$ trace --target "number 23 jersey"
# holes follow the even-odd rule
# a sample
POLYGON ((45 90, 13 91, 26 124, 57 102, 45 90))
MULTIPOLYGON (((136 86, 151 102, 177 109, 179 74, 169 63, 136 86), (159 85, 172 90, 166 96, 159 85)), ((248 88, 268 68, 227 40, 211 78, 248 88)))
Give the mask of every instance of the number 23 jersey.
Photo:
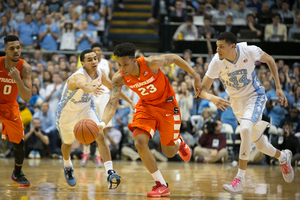
POLYGON ((166 76, 162 73, 160 69, 159 69, 157 74, 155 74, 149 69, 147 65, 144 57, 141 57, 137 59, 140 67, 140 73, 139 77, 134 76, 130 75, 125 77, 121 71, 120 72, 123 77, 125 84, 133 91, 139 95, 141 101, 148 104, 155 105, 156 105, 163 102, 168 98, 175 95, 170 83, 166 76))
POLYGON ((236 44, 237 60, 236 58, 235 62, 231 62, 225 59, 220 60, 217 52, 209 65, 206 75, 207 76, 212 79, 220 78, 220 80, 223 84, 227 93, 231 97, 243 97, 252 94, 254 91, 261 95, 265 93, 264 87, 261 86, 261 84, 256 75, 255 68, 255 61, 260 60, 264 52, 260 48, 256 46, 248 46, 246 42, 236 44))

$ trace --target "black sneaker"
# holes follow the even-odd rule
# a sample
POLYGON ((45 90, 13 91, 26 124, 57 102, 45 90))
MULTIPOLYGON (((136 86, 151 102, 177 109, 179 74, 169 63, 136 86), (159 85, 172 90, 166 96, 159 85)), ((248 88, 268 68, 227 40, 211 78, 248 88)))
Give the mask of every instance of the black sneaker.
POLYGON ((19 176, 15 176, 14 173, 15 172, 13 172, 10 178, 12 181, 17 182, 20 187, 26 186, 30 186, 30 182, 26 179, 24 174, 23 173, 22 171, 19 176))
POLYGON ((72 187, 76 185, 76 180, 73 169, 72 167, 68 168, 64 168, 64 175, 66 180, 68 184, 68 185, 72 187))
POLYGON ((108 173, 109 174, 107 178, 108 184, 108 188, 111 189, 115 189, 119 186, 120 182, 120 178, 122 178, 117 174, 116 173, 114 170, 109 170, 108 173))

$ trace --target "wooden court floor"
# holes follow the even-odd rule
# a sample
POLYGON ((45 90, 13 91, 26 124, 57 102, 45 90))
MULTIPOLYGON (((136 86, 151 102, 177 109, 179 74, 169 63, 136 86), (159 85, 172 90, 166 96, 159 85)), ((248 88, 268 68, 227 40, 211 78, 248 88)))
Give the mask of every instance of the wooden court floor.
POLYGON ((74 187, 69 187, 64 178, 61 160, 25 160, 23 170, 26 176, 31 183, 31 186, 26 188, 18 188, 18 185, 9 179, 13 169, 13 159, 0 159, 0 199, 42 200, 74 200, 89 199, 94 200, 98 199, 109 200, 155 200, 159 199, 164 200, 192 200, 196 199, 207 200, 218 200, 233 199, 242 200, 253 199, 258 200, 262 199, 273 200, 289 199, 290 200, 300 200, 300 167, 295 169, 295 179, 293 183, 287 184, 283 179, 279 166, 250 165, 247 169, 243 195, 232 196, 222 189, 223 184, 231 181, 237 172, 237 168, 230 165, 232 164, 209 164, 183 163, 178 162, 158 163, 158 166, 164 177, 170 186, 171 195, 169 197, 157 198, 146 198, 146 192, 152 189, 154 182, 151 176, 147 171, 142 162, 134 162, 114 161, 114 168, 121 177, 121 183, 117 190, 108 190, 104 168, 95 168, 93 162, 90 160, 86 168, 80 167, 80 161, 73 161, 74 169, 78 184, 74 187))

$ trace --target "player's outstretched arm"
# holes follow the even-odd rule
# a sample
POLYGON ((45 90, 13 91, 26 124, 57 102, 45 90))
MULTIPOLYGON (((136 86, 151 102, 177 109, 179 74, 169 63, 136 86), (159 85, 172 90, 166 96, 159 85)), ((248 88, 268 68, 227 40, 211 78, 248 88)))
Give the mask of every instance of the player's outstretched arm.
POLYGON ((103 89, 99 87, 102 85, 95 82, 87 83, 87 79, 84 75, 80 74, 75 74, 77 75, 72 76, 69 80, 67 84, 69 90, 81 89, 86 93, 94 93, 95 96, 101 95, 103 93, 103 89))
MULTIPOLYGON (((111 80, 107 77, 105 73, 102 70, 102 75, 101 79, 104 86, 105 86, 110 90, 112 91, 112 84, 111 80)), ((120 96, 120 98, 124 100, 130 104, 133 110, 134 110, 135 104, 121 89, 120 96)))
POLYGON ((212 85, 214 80, 214 79, 209 78, 208 76, 204 76, 202 83, 202 89, 200 94, 199 97, 209 100, 213 103, 220 109, 223 110, 221 111, 227 110, 226 106, 230 106, 230 102, 227 101, 222 98, 211 94, 207 92, 212 85))
POLYGON ((22 99, 26 102, 28 102, 31 98, 31 90, 32 86, 31 75, 32 74, 31 67, 26 61, 24 61, 22 69, 22 80, 20 76, 20 72, 16 67, 12 68, 9 72, 9 75, 15 80, 17 85, 19 94, 22 99))
POLYGON ((100 125, 99 130, 100 132, 104 129, 106 124, 111 120, 115 113, 117 109, 118 102, 120 97, 122 86, 124 85, 124 81, 122 76, 119 71, 118 73, 115 73, 112 79, 112 88, 109 102, 107 104, 104 110, 102 121, 100 125))
POLYGON ((275 83, 275 87, 276 93, 280 101, 282 106, 283 104, 286 108, 288 105, 288 101, 281 88, 281 87, 280 83, 277 69, 276 64, 274 60, 270 55, 265 52, 264 52, 259 61, 267 64, 270 70, 273 77, 275 83))
POLYGON ((201 82, 200 75, 184 60, 179 56, 175 54, 161 54, 163 55, 152 56, 145 58, 147 65, 152 71, 156 71, 161 67, 170 65, 173 63, 174 63, 178 66, 183 69, 187 72, 194 78, 195 82, 194 81, 195 97, 194 95, 195 99, 200 93, 201 89, 201 82))

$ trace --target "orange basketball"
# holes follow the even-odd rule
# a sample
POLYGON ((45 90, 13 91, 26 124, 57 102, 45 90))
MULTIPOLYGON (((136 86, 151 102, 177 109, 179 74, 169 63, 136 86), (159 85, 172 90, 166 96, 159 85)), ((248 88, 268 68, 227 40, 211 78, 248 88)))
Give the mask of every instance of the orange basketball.
POLYGON ((96 138, 98 134, 99 130, 97 125, 93 120, 87 119, 83 119, 79 121, 78 121, 74 127, 74 134, 76 139, 80 142, 84 144, 89 144, 93 142, 96 138))

